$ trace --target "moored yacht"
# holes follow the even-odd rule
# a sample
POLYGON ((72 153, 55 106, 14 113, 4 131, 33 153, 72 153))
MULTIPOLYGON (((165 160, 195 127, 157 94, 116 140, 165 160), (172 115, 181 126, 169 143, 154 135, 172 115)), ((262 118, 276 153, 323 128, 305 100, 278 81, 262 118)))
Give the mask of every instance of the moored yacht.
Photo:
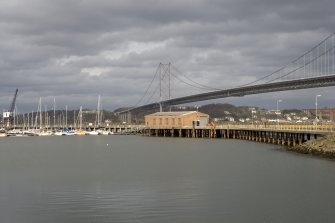
POLYGON ((6 137, 7 135, 6 131, 4 130, 0 130, 0 137, 6 137))
POLYGON ((88 134, 91 135, 99 135, 99 132, 95 131, 89 131, 88 134))

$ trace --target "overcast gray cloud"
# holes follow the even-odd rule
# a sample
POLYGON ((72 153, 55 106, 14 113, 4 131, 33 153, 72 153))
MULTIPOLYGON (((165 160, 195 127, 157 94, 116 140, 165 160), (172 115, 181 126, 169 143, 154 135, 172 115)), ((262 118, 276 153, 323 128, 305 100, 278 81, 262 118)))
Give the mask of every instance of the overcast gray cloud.
MULTIPOLYGON (((58 108, 64 108, 66 103, 70 108, 78 109, 80 105, 93 109, 97 103, 98 94, 102 95, 103 107, 109 109, 133 105, 140 99, 151 80, 160 62, 166 63, 170 62, 187 77, 201 84, 221 89, 242 85, 274 71, 308 50, 334 31, 335 14, 333 12, 335 2, 330 0, 281 0, 171 0, 167 1, 145 0, 53 0, 0 0, 0 109, 7 109, 16 88, 20 88, 17 108, 22 111, 29 111, 36 108, 39 97, 51 107, 55 96, 58 108)), ((230 102, 236 104, 253 105, 271 108, 274 98, 283 98, 283 107, 314 107, 312 97, 322 91, 321 106, 334 106, 333 88, 294 92, 294 97, 288 92, 259 95, 236 99, 223 99, 218 102, 230 102)), ((183 96, 204 91, 185 85, 174 78, 172 82, 172 97, 183 96)), ((152 100, 159 98, 158 91, 152 100)))

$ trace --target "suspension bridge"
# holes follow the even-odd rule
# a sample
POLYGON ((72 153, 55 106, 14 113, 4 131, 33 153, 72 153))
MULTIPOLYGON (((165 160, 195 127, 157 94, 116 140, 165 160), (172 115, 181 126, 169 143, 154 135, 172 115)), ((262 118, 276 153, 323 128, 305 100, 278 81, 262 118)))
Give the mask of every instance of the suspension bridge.
POLYGON ((144 94, 135 106, 123 111, 118 112, 122 120, 128 122, 131 120, 131 112, 153 109, 160 109, 161 112, 164 107, 214 99, 233 97, 240 97, 248 95, 282 91, 287 91, 312 88, 317 88, 335 86, 335 33, 334 33, 303 54, 279 69, 267 75, 246 84, 232 88, 226 89, 220 89, 211 87, 198 83, 184 75, 186 81, 181 78, 181 72, 171 64, 159 64, 155 74, 144 94), (181 82, 200 89, 207 90, 207 92, 180 97, 175 98, 171 98, 171 81, 172 77, 181 82), (159 100, 154 102, 141 104, 146 96, 150 99, 155 95, 159 88, 159 100), (159 83, 149 97, 149 90, 153 85, 155 78, 159 75, 159 83), (177 71, 180 75, 178 77, 173 71, 177 71))

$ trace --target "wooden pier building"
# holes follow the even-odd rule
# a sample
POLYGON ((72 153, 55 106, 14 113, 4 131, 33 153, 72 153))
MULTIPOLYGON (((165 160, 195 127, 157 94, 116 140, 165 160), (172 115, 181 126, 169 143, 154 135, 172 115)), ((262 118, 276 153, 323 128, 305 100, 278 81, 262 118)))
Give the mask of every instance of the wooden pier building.
POLYGON ((196 126, 205 127, 208 125, 209 119, 209 115, 196 111, 184 111, 180 112, 159 112, 148 115, 145 116, 145 124, 147 128, 181 128, 184 126, 196 126))

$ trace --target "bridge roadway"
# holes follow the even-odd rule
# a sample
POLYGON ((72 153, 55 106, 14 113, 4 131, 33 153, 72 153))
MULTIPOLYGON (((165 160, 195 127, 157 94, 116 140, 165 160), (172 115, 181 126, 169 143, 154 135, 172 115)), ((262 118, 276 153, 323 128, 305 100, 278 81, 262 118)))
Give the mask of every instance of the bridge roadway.
POLYGON ((324 76, 294 80, 285 81, 270 83, 248 86, 244 86, 230 89, 221 90, 182 97, 181 97, 145 105, 133 108, 119 112, 120 115, 130 112, 151 109, 155 109, 161 106, 168 106, 177 105, 201 101, 216 99, 220 98, 235 97, 241 97, 247 95, 266 93, 272 92, 285 91, 304 89, 311 88, 317 88, 322 87, 335 86, 335 74, 332 75, 324 76))

